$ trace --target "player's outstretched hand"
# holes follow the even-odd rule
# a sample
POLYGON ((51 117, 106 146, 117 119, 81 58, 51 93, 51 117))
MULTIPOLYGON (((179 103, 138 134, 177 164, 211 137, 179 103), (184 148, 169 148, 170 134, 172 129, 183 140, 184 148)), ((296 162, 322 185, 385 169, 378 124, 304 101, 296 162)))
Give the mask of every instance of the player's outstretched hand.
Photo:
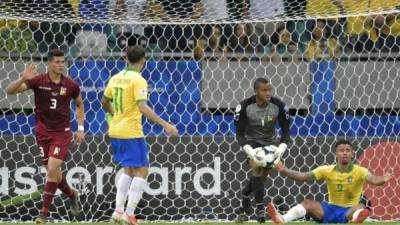
POLYGON ((285 167, 282 163, 281 161, 276 161, 278 162, 275 162, 274 168, 279 172, 281 172, 285 167))
POLYGON ((25 69, 23 73, 22 78, 24 81, 29 80, 36 76, 37 74, 37 68, 36 64, 29 64, 25 69))
POLYGON ((77 131, 75 134, 75 143, 79 145, 80 144, 84 141, 84 132, 82 131, 77 131))
POLYGON ((178 131, 176 127, 170 124, 167 124, 164 128, 165 132, 170 136, 178 136, 178 131))
POLYGON ((385 173, 387 174, 384 174, 383 179, 384 177, 384 181, 385 183, 389 181, 393 178, 393 174, 389 173, 385 173))

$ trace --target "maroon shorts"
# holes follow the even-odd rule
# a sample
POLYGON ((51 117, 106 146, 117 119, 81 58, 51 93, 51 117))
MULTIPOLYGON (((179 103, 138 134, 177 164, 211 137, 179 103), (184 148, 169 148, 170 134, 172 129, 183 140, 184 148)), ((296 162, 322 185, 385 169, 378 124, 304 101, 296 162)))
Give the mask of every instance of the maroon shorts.
POLYGON ((69 144, 70 144, 72 139, 72 135, 71 131, 63 131, 59 132, 37 132, 36 135, 36 141, 39 148, 42 159, 42 161, 43 165, 47 165, 49 157, 51 157, 59 159, 64 161, 67 155, 68 151, 69 144))

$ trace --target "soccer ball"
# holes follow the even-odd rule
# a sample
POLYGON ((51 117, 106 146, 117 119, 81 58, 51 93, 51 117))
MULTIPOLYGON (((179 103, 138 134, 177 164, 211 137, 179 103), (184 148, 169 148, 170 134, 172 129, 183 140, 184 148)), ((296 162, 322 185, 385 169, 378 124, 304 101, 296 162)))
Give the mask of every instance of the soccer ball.
POLYGON ((255 148, 254 151, 254 155, 253 159, 258 166, 263 167, 270 169, 273 168, 274 164, 274 162, 278 159, 279 155, 280 154, 277 154, 276 150, 270 146, 265 146, 263 147, 255 148))

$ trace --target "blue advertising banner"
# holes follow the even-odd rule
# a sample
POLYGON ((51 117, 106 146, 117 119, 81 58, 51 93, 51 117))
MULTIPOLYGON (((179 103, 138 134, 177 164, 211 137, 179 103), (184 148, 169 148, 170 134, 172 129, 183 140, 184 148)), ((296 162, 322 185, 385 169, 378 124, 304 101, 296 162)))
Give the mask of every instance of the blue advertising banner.
MULTIPOLYGON (((149 89, 149 99, 148 103, 159 116, 177 125, 180 133, 194 133, 198 124, 201 120, 200 108, 199 108, 201 97, 201 67, 199 62, 195 61, 148 61, 142 72, 143 77, 148 81, 149 89)), ((86 113, 86 130, 93 134, 101 134, 106 132, 105 114, 101 107, 101 100, 103 96, 103 91, 111 76, 124 69, 126 65, 124 61, 86 60, 74 60, 70 69, 70 76, 80 84, 85 105, 86 113)), ((163 132, 161 127, 144 121, 144 126, 145 134, 150 135, 157 135, 163 132)))

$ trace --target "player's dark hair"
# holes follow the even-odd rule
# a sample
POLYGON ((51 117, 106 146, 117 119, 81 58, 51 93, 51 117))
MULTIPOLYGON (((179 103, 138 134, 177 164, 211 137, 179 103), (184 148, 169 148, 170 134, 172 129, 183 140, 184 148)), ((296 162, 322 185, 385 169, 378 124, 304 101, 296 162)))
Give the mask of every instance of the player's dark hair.
POLYGON ((263 78, 258 78, 254 81, 253 86, 254 90, 255 90, 262 84, 268 84, 269 82, 267 79, 263 78))
POLYGON ((48 61, 50 61, 54 59, 54 57, 59 57, 64 56, 64 52, 61 50, 57 48, 55 49, 53 49, 49 50, 48 55, 47 54, 48 61))
POLYGON ((337 149, 338 146, 343 144, 347 144, 351 146, 353 149, 352 143, 350 141, 343 139, 341 139, 337 141, 335 145, 335 149, 337 149))
POLYGON ((127 52, 126 55, 128 62, 133 64, 138 62, 143 58, 145 57, 145 51, 143 47, 139 46, 131 46, 127 48, 127 52))

